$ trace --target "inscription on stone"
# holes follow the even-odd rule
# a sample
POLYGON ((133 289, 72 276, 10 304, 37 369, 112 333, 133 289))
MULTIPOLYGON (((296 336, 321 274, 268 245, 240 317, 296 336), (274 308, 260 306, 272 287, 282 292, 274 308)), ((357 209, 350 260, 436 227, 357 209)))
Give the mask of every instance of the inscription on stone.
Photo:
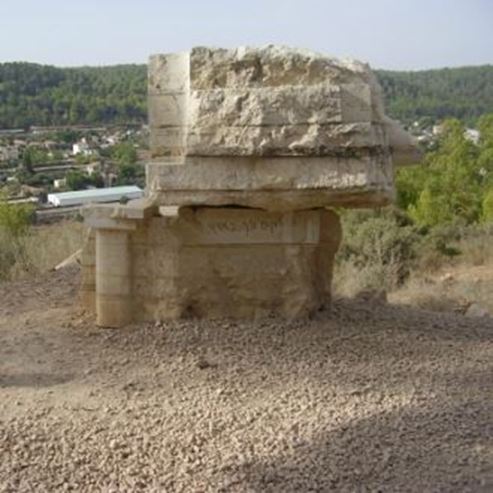
POLYGON ((228 221, 224 220, 207 223, 206 227, 208 231, 214 234, 229 233, 241 233, 251 237, 257 233, 269 233, 274 234, 282 228, 282 223, 281 219, 271 220, 265 220, 253 218, 239 221, 228 221))

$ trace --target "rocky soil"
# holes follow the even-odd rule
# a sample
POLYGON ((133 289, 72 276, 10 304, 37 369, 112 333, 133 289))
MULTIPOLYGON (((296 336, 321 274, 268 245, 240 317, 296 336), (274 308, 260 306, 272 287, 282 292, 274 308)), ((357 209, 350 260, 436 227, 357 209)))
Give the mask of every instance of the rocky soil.
POLYGON ((378 492, 493 492, 493 319, 474 319, 455 314, 437 313, 366 299, 336 301, 331 312, 306 321, 265 320, 257 323, 185 321, 135 326, 122 330, 97 330, 91 318, 78 312, 76 303, 77 269, 71 268, 35 280, 0 285, 0 492, 104 491, 209 492, 378 492))

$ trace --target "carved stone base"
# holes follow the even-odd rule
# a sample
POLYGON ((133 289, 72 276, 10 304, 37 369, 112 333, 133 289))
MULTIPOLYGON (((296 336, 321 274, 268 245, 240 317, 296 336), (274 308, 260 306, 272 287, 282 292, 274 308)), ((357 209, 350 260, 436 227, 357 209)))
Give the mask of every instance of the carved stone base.
POLYGON ((187 317, 214 318, 227 317, 252 319, 272 314, 292 318, 306 315, 327 305, 330 301, 333 260, 341 239, 341 230, 338 216, 332 211, 321 209, 284 213, 276 213, 253 209, 200 207, 202 208, 160 208, 160 215, 138 220, 120 219, 113 224, 100 218, 91 222, 96 226, 95 235, 90 235, 83 254, 83 302, 88 309, 96 311, 98 323, 105 326, 121 326, 131 322, 187 317), (123 229, 111 233, 110 227, 123 229))

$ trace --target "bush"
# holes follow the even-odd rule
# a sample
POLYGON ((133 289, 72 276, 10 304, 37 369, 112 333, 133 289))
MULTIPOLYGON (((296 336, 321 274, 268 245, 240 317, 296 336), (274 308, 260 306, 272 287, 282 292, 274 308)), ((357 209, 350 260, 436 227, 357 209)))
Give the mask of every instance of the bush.
POLYGON ((344 294, 355 294, 356 290, 369 289, 381 289, 392 290, 403 282, 410 273, 412 262, 416 255, 416 245, 421 241, 417 230, 409 221, 407 217, 394 210, 389 209, 380 212, 356 211, 344 211, 341 217, 343 228, 343 241, 336 258, 335 281, 337 290, 344 294))
POLYGON ((486 223, 493 223, 493 187, 485 195, 482 204, 482 221, 486 223))
POLYGON ((0 198, 0 279, 4 279, 9 278, 11 271, 16 264, 25 262, 25 250, 23 240, 28 233, 33 211, 32 206, 28 205, 9 204, 5 199, 0 198))
POLYGON ((11 204, 0 197, 0 230, 14 238, 14 239, 26 233, 30 225, 33 213, 33 206, 26 204, 11 204))
POLYGON ((419 227, 398 209, 389 208, 378 211, 342 211, 343 241, 336 258, 334 281, 336 291, 345 295, 353 295, 362 290, 372 289, 392 291, 401 286, 413 274, 428 274, 452 263, 460 262, 471 265, 482 265, 493 259, 493 250, 491 246, 493 235, 493 224, 479 224, 467 225, 464 220, 433 227, 419 227))

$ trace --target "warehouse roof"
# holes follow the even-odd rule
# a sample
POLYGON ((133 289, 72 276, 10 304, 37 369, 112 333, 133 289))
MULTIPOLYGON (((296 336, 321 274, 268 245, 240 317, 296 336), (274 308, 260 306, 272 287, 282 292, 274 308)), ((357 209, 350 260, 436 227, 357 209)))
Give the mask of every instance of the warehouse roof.
POLYGON ((97 201, 109 196, 113 196, 119 194, 123 196, 127 194, 130 194, 138 192, 144 192, 139 187, 135 186, 118 186, 120 187, 100 188, 77 191, 63 192, 59 193, 49 194, 50 197, 55 197, 61 201, 66 200, 80 199, 97 201))

